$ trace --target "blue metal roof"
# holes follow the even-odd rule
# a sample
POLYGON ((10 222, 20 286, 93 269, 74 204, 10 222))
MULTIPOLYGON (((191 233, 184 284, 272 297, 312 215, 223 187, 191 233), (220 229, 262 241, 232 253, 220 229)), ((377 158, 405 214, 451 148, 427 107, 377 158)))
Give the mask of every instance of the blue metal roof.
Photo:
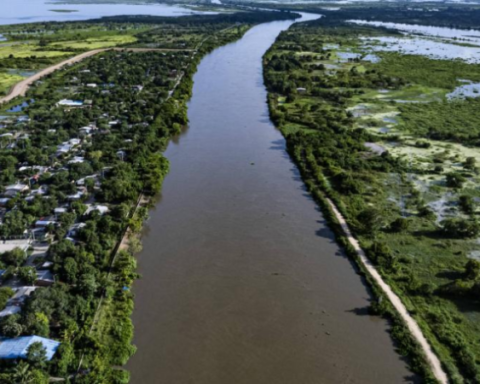
POLYGON ((13 339, 6 339, 0 342, 0 359, 7 359, 26 358, 28 348, 32 344, 36 342, 41 342, 46 350, 46 354, 47 360, 51 360, 53 357, 60 344, 60 342, 45 338, 37 336, 27 336, 13 339))

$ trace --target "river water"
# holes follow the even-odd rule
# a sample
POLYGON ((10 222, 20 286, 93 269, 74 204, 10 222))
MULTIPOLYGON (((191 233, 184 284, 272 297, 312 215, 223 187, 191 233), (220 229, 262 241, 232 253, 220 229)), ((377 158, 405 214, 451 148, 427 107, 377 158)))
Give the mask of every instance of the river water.
POLYGON ((350 262, 340 250, 316 205, 306 193, 298 172, 285 151, 285 141, 269 120, 262 74, 261 58, 280 32, 290 26, 290 21, 263 24, 253 28, 238 42, 219 48, 203 59, 194 78, 195 84, 188 112, 190 123, 188 130, 170 144, 165 154, 171 162, 171 170, 164 183, 161 198, 152 212, 143 241, 144 249, 139 256, 139 270, 143 277, 135 284, 135 340, 138 350, 128 365, 134 384, 238 384, 399 383, 415 380, 395 351, 385 321, 365 314, 372 296, 350 262))
MULTIPOLYGON (((186 8, 158 3, 138 4, 140 3, 133 4, 117 2, 103 4, 100 0, 98 4, 91 3, 85 4, 64 4, 60 1, 48 0, 0 0, 0 25, 40 22, 47 21, 71 21, 93 19, 106 16, 125 15, 176 16, 200 13, 186 8)), ((203 15, 210 12, 202 12, 203 15)))

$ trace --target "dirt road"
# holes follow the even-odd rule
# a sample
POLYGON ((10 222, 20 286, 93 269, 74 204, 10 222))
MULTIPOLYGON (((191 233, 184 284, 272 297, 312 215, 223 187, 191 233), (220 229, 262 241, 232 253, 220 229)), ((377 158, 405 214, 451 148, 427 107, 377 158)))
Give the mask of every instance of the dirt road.
POLYGON ((347 237, 350 243, 355 249, 359 257, 362 264, 369 274, 380 288, 385 294, 405 323, 413 337, 421 347, 426 357, 428 363, 436 379, 443 384, 448 384, 448 378, 441 365, 440 361, 433 351, 414 318, 411 316, 399 297, 395 294, 389 285, 384 281, 375 267, 367 257, 365 253, 357 241, 352 234, 344 218, 330 199, 328 199, 331 208, 347 237))

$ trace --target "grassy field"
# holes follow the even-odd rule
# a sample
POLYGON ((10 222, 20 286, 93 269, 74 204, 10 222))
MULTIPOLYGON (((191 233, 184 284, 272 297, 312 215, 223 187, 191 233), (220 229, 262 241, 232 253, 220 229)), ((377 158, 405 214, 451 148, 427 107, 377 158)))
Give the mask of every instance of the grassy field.
POLYGON ((23 77, 18 75, 14 75, 6 73, 1 73, 0 71, 0 94, 3 94, 7 92, 10 88, 12 86, 23 79, 23 77))
POLYGON ((53 49, 78 50, 89 50, 114 47, 119 45, 135 43, 137 40, 134 36, 130 35, 112 35, 114 36, 109 36, 94 38, 87 38, 86 40, 78 41, 73 40, 71 41, 64 41, 56 43, 49 44, 48 47, 53 49))

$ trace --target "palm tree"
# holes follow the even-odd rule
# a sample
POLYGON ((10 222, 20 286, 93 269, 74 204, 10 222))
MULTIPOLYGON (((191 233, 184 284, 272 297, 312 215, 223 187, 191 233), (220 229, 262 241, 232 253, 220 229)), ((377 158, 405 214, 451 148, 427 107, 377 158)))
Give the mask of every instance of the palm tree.
POLYGON ((22 361, 21 360, 17 366, 16 366, 14 371, 13 374, 14 383, 17 384, 26 384, 33 383, 34 378, 33 377, 32 373, 31 373, 29 364, 22 361))

